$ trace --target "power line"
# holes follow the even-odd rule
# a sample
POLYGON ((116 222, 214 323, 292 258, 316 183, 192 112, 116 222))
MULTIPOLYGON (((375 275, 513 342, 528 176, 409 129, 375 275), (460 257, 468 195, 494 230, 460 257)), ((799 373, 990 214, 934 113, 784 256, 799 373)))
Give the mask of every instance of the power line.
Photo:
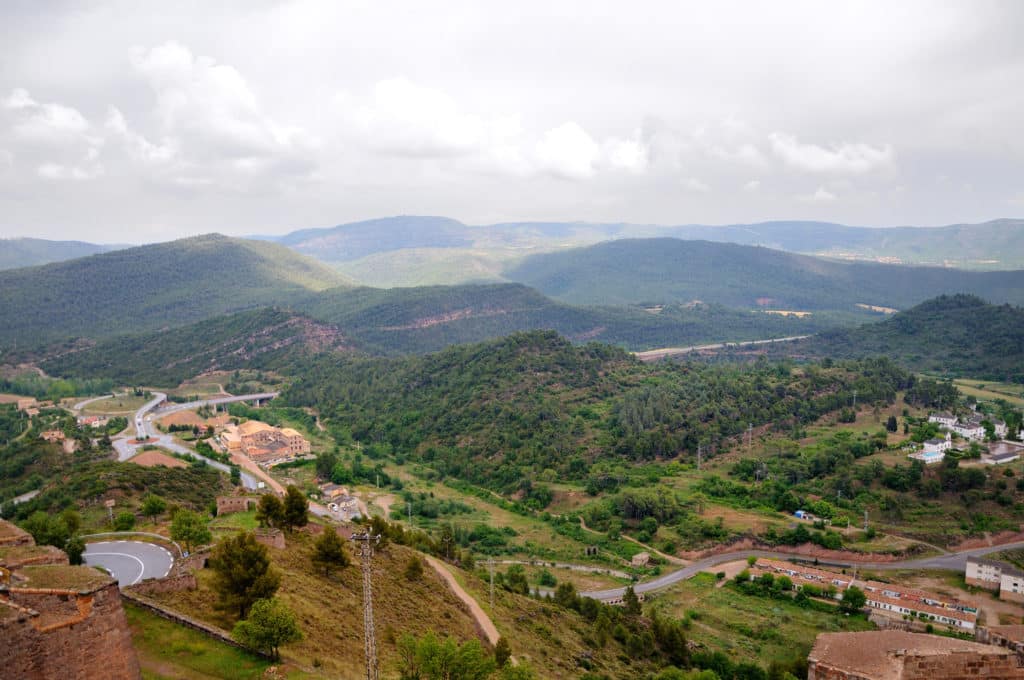
POLYGON ((369 531, 353 534, 351 540, 359 545, 358 555, 361 559, 363 576, 364 644, 365 649, 366 675, 366 680, 378 680, 379 674, 374 625, 372 594, 372 563, 373 547, 380 543, 380 535, 372 535, 369 531))

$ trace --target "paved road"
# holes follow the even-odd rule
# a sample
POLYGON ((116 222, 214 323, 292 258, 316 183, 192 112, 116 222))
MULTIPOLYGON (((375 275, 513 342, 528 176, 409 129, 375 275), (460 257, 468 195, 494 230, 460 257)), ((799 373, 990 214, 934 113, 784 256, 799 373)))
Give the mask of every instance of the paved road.
MULTIPOLYGON (((976 557, 1005 550, 1024 548, 1024 541, 1019 542, 973 549, 939 556, 894 562, 874 563, 857 563, 832 560, 819 560, 819 564, 827 566, 877 570, 920 569, 938 569, 956 571, 964 571, 968 555, 976 557)), ((694 576, 700 572, 723 563, 747 559, 749 556, 790 560, 799 559, 808 560, 812 559, 789 553, 755 550, 747 550, 716 555, 695 562, 688 566, 634 586, 635 593, 644 593, 659 590, 694 576)), ((583 596, 605 601, 622 599, 625 591, 625 587, 597 591, 581 592, 583 596)))
POLYGON ((719 343, 684 347, 664 348, 633 353, 642 361, 649 362, 671 356, 712 349, 721 349, 727 346, 734 347, 744 347, 775 343, 789 342, 807 338, 812 336, 806 335, 749 341, 719 343))
POLYGON ((99 401, 111 398, 114 396, 112 395, 102 395, 104 396, 94 397, 77 403, 73 406, 73 410, 80 411, 89 404, 99 401))
POLYGON ((101 566, 111 573, 122 586, 133 585, 147 578, 162 578, 167 575, 174 562, 172 554, 166 548, 150 543, 135 541, 107 541, 87 544, 83 557, 86 564, 93 566, 101 566))
MULTIPOLYGON (((137 440, 146 439, 146 444, 158 446, 170 451, 202 460, 213 467, 230 474, 231 468, 227 465, 203 456, 195 451, 176 442, 171 435, 159 432, 152 424, 152 419, 177 412, 228 403, 271 399, 277 396, 278 392, 271 392, 216 398, 169 405, 160 409, 156 408, 167 399, 165 393, 153 392, 153 398, 139 409, 133 417, 137 440)), ((113 445, 117 453, 119 461, 124 461, 134 456, 141 445, 132 443, 126 438, 120 438, 113 441, 113 445)), ((255 476, 243 470, 240 476, 243 486, 249 489, 257 489, 259 480, 255 476)))

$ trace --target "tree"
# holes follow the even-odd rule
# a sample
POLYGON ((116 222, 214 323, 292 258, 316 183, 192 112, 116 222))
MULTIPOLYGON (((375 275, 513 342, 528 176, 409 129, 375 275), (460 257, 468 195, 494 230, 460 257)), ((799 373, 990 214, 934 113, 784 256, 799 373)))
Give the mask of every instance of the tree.
POLYGON ((206 519, 199 514, 190 510, 180 509, 174 514, 170 531, 171 538, 185 545, 186 551, 191 552, 195 546, 209 543, 212 539, 206 519))
POLYGON ((638 598, 632 586, 627 586, 627 587, 624 593, 623 600, 625 610, 628 615, 638 616, 641 612, 641 606, 638 598))
POLYGON ((161 497, 153 494, 148 494, 143 500, 141 507, 141 511, 144 516, 148 517, 153 521, 166 510, 167 504, 161 497))
POLYGON ((510 646, 506 638, 502 636, 498 640, 494 649, 495 662, 499 668, 504 668, 508 663, 511 656, 511 651, 510 646))
POLYGON ((333 527, 328 526, 315 543, 312 559, 314 566, 323 568, 325 576, 328 576, 332 567, 346 567, 351 563, 342 541, 333 527))
POLYGON ((82 556, 86 546, 84 540, 77 534, 69 538, 64 549, 68 556, 70 565, 80 565, 84 562, 82 556))
POLYGON ((133 512, 126 510, 120 512, 114 517, 113 528, 117 531, 130 531, 134 528, 135 522, 135 516, 133 512))
POLYGON ((496 668, 496 663, 477 640, 471 640, 461 645, 453 638, 449 637, 442 642, 430 631, 421 638, 416 638, 409 634, 403 635, 398 642, 398 649, 400 656, 400 677, 404 680, 447 680, 457 678, 461 680, 487 680, 496 668))
POLYGON ((265 528, 282 526, 284 519, 284 505, 279 497, 272 493, 266 493, 261 496, 257 506, 256 519, 260 526, 265 528))
POLYGON ((288 485, 283 505, 283 519, 284 527, 290 531, 292 528, 305 526, 308 522, 308 512, 309 502, 305 495, 294 485, 288 485))
POLYGON ((897 419, 895 415, 890 415, 887 420, 886 425, 886 430, 891 433, 895 433, 898 429, 898 424, 897 419))
POLYGON ((408 581, 416 581, 421 579, 423 574, 423 567, 422 562, 415 554, 408 562, 404 574, 408 581))
POLYGON ((37 545, 50 545, 60 548, 64 547, 71 534, 63 517, 51 515, 42 511, 35 511, 22 525, 25 530, 32 535, 37 545))
POLYGON ((239 532, 235 536, 221 541, 214 549, 209 562, 214 572, 213 587, 218 596, 217 608, 224 610, 237 610, 240 618, 244 618, 249 610, 257 600, 271 598, 280 586, 281 574, 271 567, 268 547, 257 542, 252 532, 239 532))
POLYGON ((841 610, 848 613, 852 613, 862 610, 866 604, 866 596, 862 590, 855 586, 851 586, 843 592, 843 596, 839 606, 841 610))
POLYGON ((245 646, 258 651, 270 653, 273 659, 280 660, 279 647, 284 644, 300 640, 302 635, 292 611, 276 598, 256 600, 252 605, 248 618, 237 623, 233 630, 233 637, 245 646))

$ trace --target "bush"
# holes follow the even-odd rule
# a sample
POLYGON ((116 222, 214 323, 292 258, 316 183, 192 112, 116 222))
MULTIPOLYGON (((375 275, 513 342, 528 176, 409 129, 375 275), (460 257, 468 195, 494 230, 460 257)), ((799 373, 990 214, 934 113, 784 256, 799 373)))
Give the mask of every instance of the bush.
POLYGON ((115 517, 113 523, 113 528, 117 531, 131 531, 135 525, 135 514, 126 510, 119 513, 115 517))

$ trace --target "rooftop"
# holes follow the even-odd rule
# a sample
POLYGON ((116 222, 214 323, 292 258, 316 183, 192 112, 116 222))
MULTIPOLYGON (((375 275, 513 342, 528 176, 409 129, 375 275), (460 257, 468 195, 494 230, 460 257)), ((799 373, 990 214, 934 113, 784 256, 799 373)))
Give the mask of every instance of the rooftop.
POLYGON ((929 656, 968 652, 999 655, 1012 654, 1009 649, 941 636, 887 630, 850 633, 819 633, 808 659, 833 667, 880 680, 899 680, 904 663, 900 657, 904 655, 929 656))
POLYGON ((243 423, 238 426, 238 431, 240 435, 245 436, 254 434, 258 432, 277 429, 272 426, 263 422, 254 420, 250 420, 243 423))

